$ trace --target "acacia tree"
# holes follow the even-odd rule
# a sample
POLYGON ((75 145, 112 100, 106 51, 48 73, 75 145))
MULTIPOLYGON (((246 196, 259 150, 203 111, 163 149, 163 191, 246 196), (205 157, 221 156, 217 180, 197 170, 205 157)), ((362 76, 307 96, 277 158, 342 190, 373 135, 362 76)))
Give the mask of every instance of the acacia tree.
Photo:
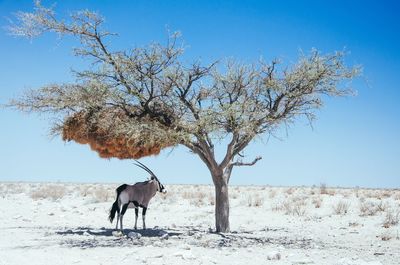
POLYGON ((154 43, 146 47, 114 52, 109 46, 109 38, 116 35, 103 29, 103 18, 97 13, 85 10, 74 13, 67 20, 59 19, 52 8, 45 8, 37 1, 33 13, 19 12, 15 15, 19 21, 10 25, 10 32, 15 35, 33 38, 47 32, 75 36, 81 45, 73 50, 76 56, 80 56, 92 63, 90 69, 74 72, 77 82, 66 84, 53 84, 25 92, 20 98, 11 101, 10 105, 22 111, 49 113, 59 118, 60 122, 54 124, 52 131, 57 134, 61 134, 64 140, 74 140, 80 143, 87 143, 103 157, 136 158, 157 153, 167 146, 183 145, 199 157, 209 169, 215 188, 215 220, 217 233, 230 231, 228 185, 234 167, 253 165, 262 158, 257 156, 253 161, 244 162, 241 153, 256 136, 271 134, 280 126, 294 122, 297 117, 306 116, 311 122, 315 117, 315 111, 322 106, 324 96, 341 96, 349 94, 350 90, 343 87, 342 81, 351 79, 358 74, 358 68, 345 66, 342 52, 324 55, 315 50, 307 55, 301 54, 297 63, 283 68, 277 60, 270 63, 262 61, 249 65, 230 61, 224 64, 218 62, 207 65, 196 62, 189 65, 182 63, 183 50, 179 43, 177 34, 172 34, 165 45, 154 43), (225 155, 218 160, 214 152, 214 143, 222 139, 228 139, 225 155))

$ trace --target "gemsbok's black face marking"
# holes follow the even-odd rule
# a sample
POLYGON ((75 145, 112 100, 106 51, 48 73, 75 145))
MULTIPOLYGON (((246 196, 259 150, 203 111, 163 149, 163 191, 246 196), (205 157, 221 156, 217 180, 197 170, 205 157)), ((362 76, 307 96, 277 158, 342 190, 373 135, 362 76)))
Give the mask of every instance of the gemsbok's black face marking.
POLYGON ((159 191, 162 193, 167 193, 167 191, 163 185, 159 182, 159 187, 160 187, 159 191))
POLYGON ((167 191, 164 186, 158 179, 159 178, 153 177, 151 179, 157 182, 158 186, 157 191, 161 192, 162 193, 166 193, 167 191))

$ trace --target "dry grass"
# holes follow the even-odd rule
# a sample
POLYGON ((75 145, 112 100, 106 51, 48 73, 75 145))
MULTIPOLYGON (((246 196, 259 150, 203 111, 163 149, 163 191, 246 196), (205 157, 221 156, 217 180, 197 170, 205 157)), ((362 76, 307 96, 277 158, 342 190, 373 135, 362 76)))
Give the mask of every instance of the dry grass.
POLYGON ((270 189, 268 193, 268 197, 271 199, 275 198, 275 197, 277 193, 277 191, 272 189, 270 189))
POLYGON ((289 195, 292 195, 294 191, 294 188, 290 188, 286 190, 285 193, 289 195))
POLYGON ((386 232, 386 231, 382 233, 379 237, 380 237, 382 241, 390 241, 388 240, 392 239, 392 235, 388 232, 386 232))
POLYGON ((381 191, 381 195, 380 193, 381 198, 390 198, 392 195, 393 191, 389 190, 385 190, 381 191))
POLYGON ((230 198, 235 199, 237 199, 239 196, 239 192, 238 192, 234 190, 232 190, 229 194, 230 198))
POLYGON ((298 216, 304 216, 306 212, 306 208, 304 204, 299 203, 295 203, 292 210, 292 214, 298 216))
POLYGON ((385 201, 385 202, 382 200, 380 200, 379 203, 376 204, 377 211, 384 212, 388 210, 389 206, 388 202, 385 201))
POLYGON ((320 186, 320 194, 328 194, 327 187, 325 183, 321 183, 320 186))
POLYGON ((367 198, 376 198, 376 196, 375 191, 371 190, 364 190, 363 193, 364 197, 367 198))
POLYGON ((115 188, 112 188, 108 186, 106 187, 102 185, 98 184, 84 184, 79 187, 79 194, 81 197, 90 198, 94 199, 94 202, 107 202, 113 200, 113 199, 115 195, 115 188))
POLYGON ((395 213, 393 210, 388 210, 386 213, 385 219, 383 223, 383 227, 388 228, 392 226, 398 225, 399 224, 400 216, 400 212, 398 209, 395 213))
POLYGON ((278 212, 283 210, 284 209, 282 204, 280 203, 275 203, 271 206, 271 210, 274 212, 278 212))
POLYGON ((282 208, 285 212, 285 214, 290 215, 300 216, 304 216, 306 212, 306 205, 307 207, 306 199, 303 197, 294 197, 290 199, 288 199, 282 204, 282 208))
POLYGON ((207 205, 207 204, 211 205, 215 204, 214 200, 209 197, 213 196, 208 192, 203 191, 199 188, 198 187, 194 190, 185 190, 181 195, 183 199, 189 201, 189 204, 197 207, 207 205))
POLYGON ((342 190, 341 193, 342 194, 344 198, 349 198, 352 194, 352 192, 348 190, 342 190))
POLYGON ((93 189, 91 185, 85 185, 85 184, 79 187, 79 195, 82 197, 86 197, 91 194, 92 190, 93 189))
POLYGON ((353 192, 358 199, 360 196, 360 189, 358 186, 354 188, 353 191, 353 192))
POLYGON ((370 201, 367 201, 363 200, 365 201, 360 201, 359 209, 360 211, 360 216, 374 216, 378 212, 378 208, 377 208, 376 204, 370 201))
POLYGON ((328 195, 333 196, 337 195, 336 194, 336 191, 334 189, 330 189, 329 191, 328 189, 328 195))
POLYGON ((24 184, 14 183, 5 183, 1 193, 3 197, 4 196, 7 194, 20 194, 25 192, 25 186, 24 184))
POLYGON ((393 190, 386 189, 384 190, 366 190, 363 192, 365 197, 368 198, 373 198, 381 200, 382 199, 386 198, 390 198, 392 196, 393 192, 393 190))
POLYGON ((182 194, 182 198, 189 200, 196 199, 203 199, 208 195, 205 192, 201 191, 197 190, 199 191, 184 191, 182 194))
POLYGON ((254 194, 256 195, 248 195, 247 198, 247 206, 250 207, 261 207, 264 203, 264 198, 263 198, 258 194, 254 194))
POLYGON ((285 214, 289 215, 292 214, 293 210, 292 212, 293 206, 293 202, 290 200, 286 200, 284 203, 283 201, 282 208, 285 212, 285 214))
POLYGON ((207 197, 207 198, 209 205, 213 205, 211 206, 215 205, 215 196, 211 193, 209 193, 207 197))
POLYGON ((64 197, 66 193, 66 187, 63 185, 47 185, 39 188, 40 189, 35 190, 30 193, 30 197, 35 200, 42 199, 49 199, 54 200, 52 201, 58 200, 64 197))
POLYGON ((342 200, 332 206, 335 214, 339 215, 343 215, 347 214, 350 207, 350 203, 346 201, 342 200))
POLYGON ((322 204, 323 200, 321 197, 315 197, 317 198, 313 198, 312 202, 315 208, 320 208, 322 204))
POLYGON ((106 202, 110 200, 111 200, 114 193, 114 191, 112 191, 109 189, 102 187, 98 187, 94 189, 93 195, 97 202, 106 202))

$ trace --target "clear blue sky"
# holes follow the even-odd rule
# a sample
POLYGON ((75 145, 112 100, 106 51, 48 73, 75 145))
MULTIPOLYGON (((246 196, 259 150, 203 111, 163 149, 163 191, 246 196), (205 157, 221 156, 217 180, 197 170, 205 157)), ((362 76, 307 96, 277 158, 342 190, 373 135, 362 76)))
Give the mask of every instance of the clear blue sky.
MULTIPOLYGON (((188 61, 200 58, 205 62, 220 58, 233 57, 249 62, 257 60, 261 55, 268 59, 279 58, 286 62, 295 62, 299 50, 308 51, 313 47, 325 52, 345 49, 351 52, 347 58, 348 65, 363 64, 364 76, 353 83, 359 94, 355 97, 330 99, 319 113, 313 130, 301 120, 286 132, 282 131, 279 139, 261 139, 252 143, 244 153, 251 159, 259 154, 264 158, 254 166, 237 169, 233 172, 231 184, 310 185, 324 183, 331 186, 400 187, 400 110, 399 105, 400 87, 400 5, 395 1, 147 1, 98 1, 94 0, 80 1, 58 1, 56 9, 58 13, 64 15, 72 11, 85 8, 98 11, 106 17, 106 27, 121 35, 112 42, 115 48, 120 49, 143 45, 152 41, 165 41, 166 27, 181 31, 188 46, 185 57, 188 61)), ((134 167, 130 161, 100 159, 89 147, 48 138, 49 121, 46 116, 30 115, 0 109, 0 181, 34 181, 135 182, 145 178, 146 174, 134 167)), ((69 39, 60 41, 52 34, 30 41, 9 36, 1 29, 0 34, 0 104, 18 96, 25 88, 34 88, 54 82, 72 82, 71 68, 84 68, 85 62, 72 56, 70 48, 77 44, 69 39)), ((156 157, 146 158, 142 160, 157 173, 165 183, 211 183, 210 175, 200 159, 181 147, 169 150, 156 157)), ((7 18, 18 10, 32 10, 31 1, 0 0, 0 27, 7 25, 7 18)))

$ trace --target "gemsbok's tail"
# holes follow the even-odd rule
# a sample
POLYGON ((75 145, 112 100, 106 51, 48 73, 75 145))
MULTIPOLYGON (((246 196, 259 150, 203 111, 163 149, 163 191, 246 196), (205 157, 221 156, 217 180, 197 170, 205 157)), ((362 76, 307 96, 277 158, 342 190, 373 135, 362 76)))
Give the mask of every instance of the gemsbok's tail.
POLYGON ((120 195, 121 192, 128 186, 127 184, 123 184, 116 189, 116 193, 117 193, 116 199, 112 206, 110 210, 109 217, 110 222, 112 223, 115 216, 115 213, 120 210, 119 207, 118 203, 118 199, 120 195))

